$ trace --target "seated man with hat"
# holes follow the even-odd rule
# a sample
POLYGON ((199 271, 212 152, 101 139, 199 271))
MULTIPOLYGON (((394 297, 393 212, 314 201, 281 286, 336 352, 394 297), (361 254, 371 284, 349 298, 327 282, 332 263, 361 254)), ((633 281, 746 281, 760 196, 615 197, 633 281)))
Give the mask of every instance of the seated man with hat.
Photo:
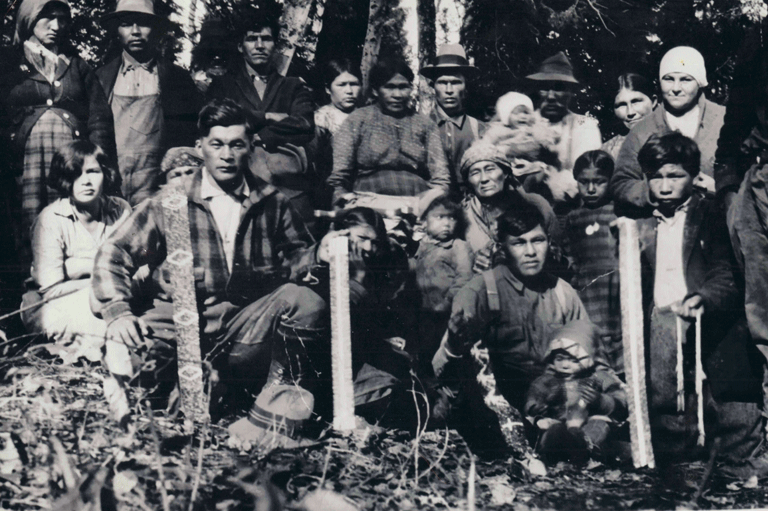
POLYGON ((101 23, 118 41, 123 51, 120 55, 97 70, 96 74, 107 97, 113 113, 119 170, 122 178, 122 193, 133 206, 156 193, 162 180, 161 161, 166 151, 172 147, 193 145, 196 138, 196 119, 201 106, 201 99, 187 71, 160 56, 158 49, 162 34, 170 27, 167 18, 155 15, 152 0, 119 0, 115 11, 103 17, 101 23))
POLYGON ((576 114, 570 110, 570 102, 579 83, 574 77, 571 63, 562 51, 544 60, 537 72, 526 77, 530 82, 532 89, 537 92, 538 99, 536 115, 537 121, 552 131, 555 144, 553 148, 558 156, 561 169, 571 170, 577 158, 586 151, 600 149, 602 141, 597 121, 587 116, 576 114))
POLYGON ((466 106, 465 102, 468 80, 476 75, 478 70, 467 60, 464 48, 458 44, 447 44, 440 47, 433 65, 422 68, 420 73, 430 81, 435 93, 435 105, 428 115, 438 125, 441 138, 447 159, 453 187, 461 184, 462 180, 459 170, 459 164, 464 153, 474 141, 480 137, 485 127, 481 121, 466 114, 466 106))

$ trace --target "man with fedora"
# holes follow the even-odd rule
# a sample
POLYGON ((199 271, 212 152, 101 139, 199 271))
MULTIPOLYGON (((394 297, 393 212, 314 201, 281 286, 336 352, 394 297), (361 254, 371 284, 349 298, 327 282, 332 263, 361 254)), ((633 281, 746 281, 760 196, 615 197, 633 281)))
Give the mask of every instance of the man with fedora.
POLYGON ((104 16, 101 21, 102 25, 115 35, 122 49, 121 55, 101 67, 96 73, 107 96, 113 113, 119 166, 124 196, 133 206, 157 192, 161 173, 160 166, 164 153, 171 147, 194 145, 196 137, 196 120, 202 101, 188 72, 158 55, 159 40, 169 25, 169 20, 155 14, 152 0, 119 0, 115 11, 104 16))
POLYGON ((554 150, 559 158, 561 169, 572 169, 576 159, 586 151, 600 149, 602 141, 598 123, 592 118, 571 112, 569 107, 575 91, 579 84, 573 74, 573 66, 562 51, 543 61, 538 71, 526 77, 530 82, 538 100, 538 109, 535 114, 537 122, 551 130, 555 144, 554 150))
POLYGON ((433 65, 422 68, 420 73, 430 81, 435 93, 435 104, 429 115, 438 126, 454 186, 461 184, 461 176, 459 172, 459 163, 465 151, 480 135, 484 129, 483 123, 465 113, 465 102, 468 79, 476 75, 478 69, 467 60, 464 48, 458 44, 446 44, 439 48, 433 65))

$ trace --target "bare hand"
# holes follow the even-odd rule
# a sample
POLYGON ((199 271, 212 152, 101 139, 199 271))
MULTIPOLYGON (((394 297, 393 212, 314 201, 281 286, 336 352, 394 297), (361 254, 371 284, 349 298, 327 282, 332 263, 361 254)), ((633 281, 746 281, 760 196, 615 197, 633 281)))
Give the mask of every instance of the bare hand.
POLYGON ((279 122, 289 117, 289 115, 285 113, 277 113, 269 112, 265 114, 265 119, 269 121, 278 122, 279 122))
POLYGON ((349 262, 350 279, 358 283, 362 284, 367 274, 367 267, 362 250, 357 243, 350 243, 349 262))
POLYGON ((588 380, 584 380, 579 384, 580 395, 581 399, 588 405, 594 403, 599 397, 599 393, 597 388, 595 382, 588 380))
POLYGON ((478 272, 487 270, 491 268, 492 261, 491 250, 489 249, 484 249, 476 253, 474 261, 473 271, 477 273, 478 272))
POLYGON ((707 175, 700 172, 693 181, 693 185, 698 188, 714 194, 715 192, 715 181, 712 177, 707 175))
POLYGON ((144 337, 150 332, 143 320, 132 315, 128 315, 119 318, 111 322, 107 328, 107 338, 119 343, 122 343, 129 347, 135 348, 144 344, 144 337))
POLYGON ((690 320, 695 319, 698 311, 704 312, 702 296, 695 294, 686 299, 671 305, 671 310, 680 317, 690 320))

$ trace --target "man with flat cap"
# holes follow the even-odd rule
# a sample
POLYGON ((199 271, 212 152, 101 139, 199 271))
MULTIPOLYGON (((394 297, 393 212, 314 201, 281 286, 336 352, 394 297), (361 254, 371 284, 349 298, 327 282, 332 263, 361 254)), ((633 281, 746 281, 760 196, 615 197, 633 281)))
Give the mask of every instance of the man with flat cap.
POLYGON ((433 65, 422 68, 420 73, 430 81, 435 93, 435 105, 428 115, 438 126, 452 178, 452 186, 456 187, 461 184, 461 176, 459 170, 459 164, 464 153, 475 140, 479 138, 485 127, 483 123, 466 114, 467 81, 479 71, 467 60, 464 48, 458 44, 446 44, 439 48, 433 65))
POLYGON ((526 77, 535 93, 534 100, 538 99, 538 108, 535 113, 537 122, 548 128, 552 132, 555 143, 554 149, 559 159, 562 169, 572 169, 576 159, 586 151, 600 149, 602 141, 597 121, 587 116, 576 114, 570 110, 570 103, 579 83, 574 77, 572 64, 562 51, 544 60, 537 72, 526 77))
POLYGON ((122 177, 123 196, 133 205, 155 194, 159 187, 161 176, 161 161, 167 149, 179 146, 193 146, 196 139, 196 119, 202 103, 201 98, 190 76, 184 69, 161 57, 158 51, 160 38, 169 26, 169 20, 155 14, 152 0, 119 0, 115 11, 104 16, 101 21, 102 25, 115 35, 123 51, 120 56, 112 60, 96 71, 98 77, 110 103, 114 119, 119 171, 122 177))

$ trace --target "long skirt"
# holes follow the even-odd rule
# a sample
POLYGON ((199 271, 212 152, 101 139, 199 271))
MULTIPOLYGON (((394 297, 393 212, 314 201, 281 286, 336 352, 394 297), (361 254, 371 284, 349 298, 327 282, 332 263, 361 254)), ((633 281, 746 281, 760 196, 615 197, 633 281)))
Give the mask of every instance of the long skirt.
POLYGON ((53 111, 49 110, 44 113, 33 127, 26 142, 21 186, 22 194, 22 249, 28 250, 31 242, 31 228, 35 219, 42 209, 50 203, 59 198, 59 194, 47 186, 47 178, 50 171, 51 162, 56 150, 75 139, 71 127, 53 111))

